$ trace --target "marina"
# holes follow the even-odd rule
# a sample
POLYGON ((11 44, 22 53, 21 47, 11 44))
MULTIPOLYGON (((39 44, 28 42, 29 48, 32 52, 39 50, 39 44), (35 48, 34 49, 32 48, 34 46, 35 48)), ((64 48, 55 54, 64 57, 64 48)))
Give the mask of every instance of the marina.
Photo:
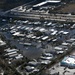
POLYGON ((5 11, 6 12, 2 11, 0 13, 0 67, 1 71, 0 74, 3 75, 75 75, 75 14, 74 12, 70 13, 72 12, 65 13, 64 11, 62 12, 58 12, 61 11, 63 9, 65 9, 67 5, 75 4, 73 0, 68 2, 67 1, 57 0, 48 0, 40 1, 34 0, 9 10, 5 11))

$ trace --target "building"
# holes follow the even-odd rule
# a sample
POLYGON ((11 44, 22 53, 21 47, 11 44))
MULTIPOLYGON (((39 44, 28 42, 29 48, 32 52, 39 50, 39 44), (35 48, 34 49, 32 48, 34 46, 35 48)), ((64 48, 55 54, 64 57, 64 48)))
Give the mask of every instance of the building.
POLYGON ((61 66, 62 66, 70 68, 75 68, 75 55, 71 55, 66 57, 61 61, 61 66))

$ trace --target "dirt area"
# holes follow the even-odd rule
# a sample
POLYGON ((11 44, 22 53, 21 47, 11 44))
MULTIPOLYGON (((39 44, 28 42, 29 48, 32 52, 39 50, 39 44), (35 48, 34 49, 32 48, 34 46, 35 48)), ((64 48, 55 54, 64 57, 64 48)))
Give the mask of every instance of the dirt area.
POLYGON ((66 5, 57 11, 61 12, 66 13, 72 12, 70 13, 75 13, 75 3, 69 3, 71 4, 66 4, 66 5))

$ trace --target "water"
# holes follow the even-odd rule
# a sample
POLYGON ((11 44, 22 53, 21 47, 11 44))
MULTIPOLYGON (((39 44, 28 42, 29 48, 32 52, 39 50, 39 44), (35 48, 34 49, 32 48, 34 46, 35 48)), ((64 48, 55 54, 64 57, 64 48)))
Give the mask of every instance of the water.
POLYGON ((1 33, 5 36, 7 40, 11 40, 10 41, 11 46, 16 46, 18 50, 20 50, 21 53, 26 57, 30 59, 36 58, 34 59, 39 58, 40 54, 41 56, 42 50, 42 49, 34 47, 26 47, 23 45, 19 44, 19 43, 15 38, 13 41, 11 34, 8 32, 4 32, 3 34, 3 32, 1 33))
MULTIPOLYGON (((27 3, 32 2, 32 0, 0 0, 0 11, 3 11, 8 10, 13 8, 27 3)), ((36 3, 38 3, 45 0, 36 0, 35 4, 36 3)))

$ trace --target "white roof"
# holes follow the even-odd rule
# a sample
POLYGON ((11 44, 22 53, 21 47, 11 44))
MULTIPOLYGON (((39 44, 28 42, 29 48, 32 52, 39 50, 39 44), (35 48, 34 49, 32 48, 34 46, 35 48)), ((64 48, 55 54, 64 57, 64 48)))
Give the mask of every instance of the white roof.
POLYGON ((52 32, 56 30, 52 29, 50 29, 51 32, 52 30, 52 32))
POLYGON ((41 38, 40 36, 35 38, 37 39, 37 40, 41 38))
POLYGON ((75 41, 75 39, 73 38, 69 39, 72 41, 75 41))
POLYGON ((34 7, 41 6, 47 3, 48 2, 42 2, 38 4, 33 6, 34 7))
POLYGON ((48 2, 53 3, 58 3, 62 1, 60 0, 45 0, 48 2))
POLYGON ((33 30, 33 28, 32 26, 29 30, 31 30, 29 31, 33 30))
POLYGON ((28 20, 24 21, 21 22, 25 23, 28 23, 28 20))
POLYGON ((41 56, 41 59, 48 60, 52 59, 54 57, 48 56, 50 57, 45 57, 41 56))
POLYGON ((25 68, 28 70, 33 70, 36 69, 32 66, 26 66, 25 68))
POLYGON ((60 0, 47 0, 45 1, 40 3, 33 6, 34 7, 41 6, 47 3, 58 3, 62 1, 60 0))
POLYGON ((65 52, 63 51, 57 51, 57 54, 63 54, 65 52))
POLYGON ((30 37, 33 39, 34 39, 37 37, 35 36, 30 37))
POLYGON ((46 31, 45 28, 41 28, 39 31, 41 32, 45 32, 46 31))
POLYGON ((24 57, 20 54, 14 58, 19 59, 23 58, 24 57))
POLYGON ((48 26, 52 24, 52 22, 51 22, 47 24, 48 26))
POLYGON ((58 31, 53 31, 55 32, 51 33, 51 35, 55 35, 57 32, 58 31))
POLYGON ((65 32, 63 31, 59 31, 59 34, 65 32))
POLYGON ((73 58, 69 58, 64 62, 68 63, 75 64, 75 59, 73 58))
POLYGON ((12 30, 9 32, 14 33, 16 32, 16 30, 12 30))
POLYGON ((13 26, 9 29, 11 29, 15 28, 15 26, 13 26))
POLYGON ((25 34, 21 34, 20 32, 16 32, 12 35, 15 36, 25 36, 25 34))
POLYGON ((26 27, 25 30, 29 30, 30 27, 26 27))
POLYGON ((33 44, 29 43, 24 43, 24 45, 28 45, 29 46, 33 44))
POLYGON ((69 43, 64 42, 61 44, 65 46, 69 45, 69 43))
POLYGON ((70 32, 63 32, 64 35, 65 33, 65 35, 69 33, 70 32))
POLYGON ((56 39, 51 40, 54 42, 58 40, 56 39))
POLYGON ((17 27, 18 29, 22 27, 20 26, 17 27))
POLYGON ((17 53, 16 50, 15 52, 11 52, 4 55, 9 55, 17 53))
POLYGON ((64 31, 59 31, 59 33, 61 33, 65 35, 69 33, 70 32, 64 31))
POLYGON ((44 53, 45 56, 54 56, 50 53, 44 53))
POLYGON ((5 51, 7 52, 11 52, 18 51, 17 49, 6 49, 5 51))
POLYGON ((29 34, 31 35, 28 35, 25 37, 29 38, 33 37, 33 34, 29 34))
POLYGON ((53 49, 58 50, 62 50, 62 48, 60 47, 56 47, 53 49))
POLYGON ((41 64, 48 64, 52 62, 49 60, 41 60, 41 64))
POLYGON ((5 45, 6 43, 0 39, 0 45, 5 45))
POLYGON ((16 54, 10 55, 8 56, 10 57, 14 57, 18 55, 17 52, 16 54))
POLYGON ((41 27, 37 27, 33 30, 39 30, 40 28, 41 27))
POLYGON ((20 33, 21 32, 16 32, 12 35, 16 36, 14 35, 19 35, 20 33))
POLYGON ((48 39, 48 36, 46 36, 41 39, 44 40, 48 39))
POLYGON ((23 26, 23 27, 20 28, 22 29, 27 28, 25 27, 27 26, 23 26))
POLYGON ((39 20, 38 22, 34 22, 34 24, 40 24, 39 20))

